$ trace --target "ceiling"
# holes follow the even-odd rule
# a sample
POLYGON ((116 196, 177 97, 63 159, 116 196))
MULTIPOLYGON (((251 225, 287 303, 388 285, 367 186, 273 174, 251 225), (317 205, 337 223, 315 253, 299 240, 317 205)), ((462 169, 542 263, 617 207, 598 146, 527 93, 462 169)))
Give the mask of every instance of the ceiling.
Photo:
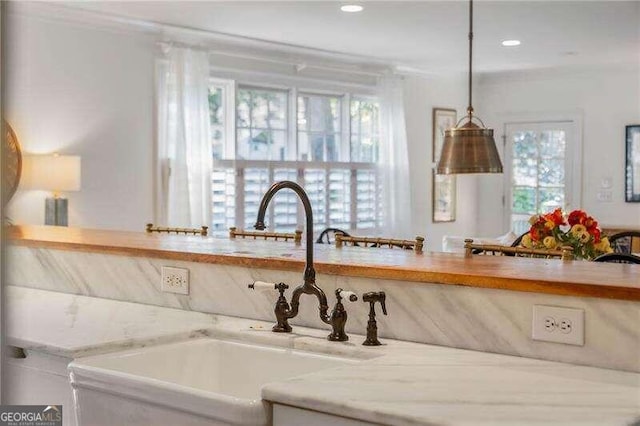
MULTIPOLYGON (((466 70, 467 60, 468 3, 463 1, 373 1, 359 2, 365 9, 359 13, 343 13, 339 7, 346 2, 321 1, 257 2, 235 1, 198 2, 175 1, 129 1, 123 2, 105 1, 101 2, 64 2, 65 6, 160 23, 260 39, 275 42, 374 58, 399 66, 434 73, 466 70)), ((491 72, 543 68, 601 66, 628 64, 637 66, 640 62, 640 1, 481 1, 474 2, 474 69, 479 72, 491 72), (520 47, 506 48, 500 45, 504 39, 518 39, 523 42, 520 47)))

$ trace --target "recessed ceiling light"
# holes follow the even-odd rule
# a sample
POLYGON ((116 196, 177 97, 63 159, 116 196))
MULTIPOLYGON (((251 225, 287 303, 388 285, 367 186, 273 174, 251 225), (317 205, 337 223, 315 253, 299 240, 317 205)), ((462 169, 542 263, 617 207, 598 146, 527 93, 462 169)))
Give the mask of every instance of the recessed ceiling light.
POLYGON ((355 12, 359 12, 363 10, 363 6, 359 5, 351 4, 347 5, 345 5, 341 6, 341 11, 345 12, 349 12, 351 13, 355 12))
POLYGON ((503 42, 502 40, 502 45, 506 47, 511 47, 518 46, 521 44, 520 40, 504 40, 503 42))

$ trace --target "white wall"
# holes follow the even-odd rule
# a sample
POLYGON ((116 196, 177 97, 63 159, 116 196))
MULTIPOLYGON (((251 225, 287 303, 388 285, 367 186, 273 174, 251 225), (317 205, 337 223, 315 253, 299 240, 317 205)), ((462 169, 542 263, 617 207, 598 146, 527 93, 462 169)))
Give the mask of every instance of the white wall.
MULTIPOLYGON (((10 14, 7 47, 8 52, 6 106, 5 116, 17 133, 25 153, 50 153, 73 154, 82 156, 82 191, 70 194, 70 226, 139 230, 153 218, 154 94, 153 80, 154 36, 130 31, 99 28, 25 14, 10 14)), ((431 223, 431 120, 433 107, 457 108, 463 113, 466 94, 463 76, 450 77, 406 77, 405 82, 405 106, 410 159, 411 189, 413 198, 414 234, 427 236, 427 248, 439 250, 443 234, 472 235, 475 228, 475 181, 473 177, 459 177, 457 219, 454 223, 435 224, 431 223)), ((11 203, 8 213, 14 223, 44 224, 44 192, 18 191, 11 203)))
POLYGON ((413 230, 416 234, 425 236, 428 250, 440 251, 442 247, 442 239, 443 235, 472 236, 476 235, 476 190, 478 177, 474 175, 458 175, 457 180, 457 201, 456 222, 432 223, 432 109, 436 107, 457 109, 459 120, 466 111, 467 93, 465 75, 449 77, 406 77, 404 82, 405 108, 409 154, 411 189, 413 208, 413 230))
MULTIPOLYGON (((50 153, 73 154, 82 156, 82 188, 80 192, 66 194, 69 199, 69 222, 70 226, 142 230, 146 222, 153 219, 153 167, 154 122, 153 41, 146 35, 99 30, 30 16, 8 14, 5 42, 6 46, 4 116, 14 129, 25 153, 50 153)), ((47 193, 36 191, 19 191, 10 204, 7 214, 14 223, 44 224, 44 199, 47 193)))
MULTIPOLYGON (((509 116, 520 115, 562 116, 576 114, 582 117, 583 148, 582 207, 602 224, 620 226, 640 226, 640 203, 624 203, 625 125, 640 124, 640 72, 638 67, 615 68, 585 69, 574 71, 545 71, 498 75, 482 78, 478 87, 476 106, 477 112, 487 125, 494 128, 502 159, 504 158, 500 136, 504 133, 503 124, 509 116), (612 202, 599 202, 596 197, 603 178, 611 178, 613 197, 612 202)), ((478 200, 478 228, 489 234, 499 234, 506 231, 501 214, 501 201, 504 179, 501 175, 481 177, 478 200)))

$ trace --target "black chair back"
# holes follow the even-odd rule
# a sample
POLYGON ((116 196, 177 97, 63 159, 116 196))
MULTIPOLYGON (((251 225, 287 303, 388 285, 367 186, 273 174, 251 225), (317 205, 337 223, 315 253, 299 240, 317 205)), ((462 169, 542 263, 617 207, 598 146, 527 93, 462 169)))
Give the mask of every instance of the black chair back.
POLYGON ((640 231, 625 231, 614 234, 609 237, 609 241, 611 246, 615 253, 619 253, 630 254, 636 252, 640 252, 640 231))
POLYGON ((620 263, 627 264, 640 264, 640 256, 636 256, 631 254, 619 253, 608 253, 597 257, 592 261, 597 262, 620 263))
POLYGON ((335 235, 340 234, 344 236, 351 236, 346 231, 336 228, 332 228, 330 227, 323 230, 320 234, 315 243, 324 244, 333 244, 335 240, 335 235))

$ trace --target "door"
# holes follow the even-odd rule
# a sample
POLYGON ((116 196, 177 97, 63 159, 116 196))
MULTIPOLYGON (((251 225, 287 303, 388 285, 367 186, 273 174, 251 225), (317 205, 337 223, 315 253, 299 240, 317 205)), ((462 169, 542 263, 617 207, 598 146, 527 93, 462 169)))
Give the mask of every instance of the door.
POLYGON ((552 211, 557 208, 568 209, 579 208, 580 174, 580 164, 579 151, 576 147, 574 122, 570 121, 548 122, 505 123, 505 222, 515 234, 520 235, 529 229, 529 218, 533 215, 552 211))

